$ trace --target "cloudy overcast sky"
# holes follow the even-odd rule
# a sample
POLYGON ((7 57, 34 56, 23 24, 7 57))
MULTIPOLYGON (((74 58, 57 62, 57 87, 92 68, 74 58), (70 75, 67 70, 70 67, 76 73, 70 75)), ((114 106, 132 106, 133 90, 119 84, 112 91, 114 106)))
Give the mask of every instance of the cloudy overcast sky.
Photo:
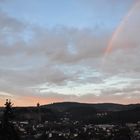
POLYGON ((140 0, 80 0, 0 0, 0 105, 4 105, 5 99, 10 98, 16 106, 36 105, 37 101, 41 104, 46 104, 54 102, 71 101, 94 103, 108 102, 128 104, 129 103, 138 103, 140 100, 140 22, 140 0))

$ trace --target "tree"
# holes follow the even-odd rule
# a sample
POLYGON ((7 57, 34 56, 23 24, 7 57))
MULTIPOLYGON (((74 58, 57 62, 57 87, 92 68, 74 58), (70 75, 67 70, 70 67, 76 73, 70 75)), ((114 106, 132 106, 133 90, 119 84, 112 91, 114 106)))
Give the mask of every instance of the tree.
POLYGON ((13 105, 11 102, 11 100, 6 99, 5 108, 3 118, 3 123, 7 125, 9 122, 13 117, 12 107, 13 105))
POLYGON ((12 105, 11 100, 6 99, 5 108, 3 116, 3 120, 1 125, 0 126, 0 140, 19 140, 18 134, 14 126, 10 121, 12 120, 13 116, 12 108, 13 104, 12 105))

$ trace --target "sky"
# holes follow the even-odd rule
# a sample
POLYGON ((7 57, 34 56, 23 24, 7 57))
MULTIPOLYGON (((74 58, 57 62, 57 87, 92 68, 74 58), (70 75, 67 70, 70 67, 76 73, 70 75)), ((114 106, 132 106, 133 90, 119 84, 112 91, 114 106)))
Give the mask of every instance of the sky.
POLYGON ((97 103, 119 103, 124 104, 139 103, 140 99, 140 26, 140 0, 73 0, 0 0, 0 106, 2 106, 6 99, 11 99, 15 106, 34 106, 38 102, 41 104, 45 104, 68 101, 74 102, 97 103))

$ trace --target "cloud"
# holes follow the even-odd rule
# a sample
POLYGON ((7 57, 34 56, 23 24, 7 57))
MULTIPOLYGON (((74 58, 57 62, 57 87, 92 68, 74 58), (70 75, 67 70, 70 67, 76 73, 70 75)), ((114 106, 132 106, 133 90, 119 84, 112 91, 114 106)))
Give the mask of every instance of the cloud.
POLYGON ((107 44, 109 38, 109 34, 103 32, 104 35, 101 34, 99 37, 96 35, 96 31, 94 34, 94 30, 92 31, 89 29, 83 29, 69 28, 64 27, 60 28, 56 28, 55 30, 47 30, 40 31, 40 30, 36 33, 37 35, 35 38, 35 40, 33 46, 35 46, 35 47, 31 53, 32 55, 39 54, 45 55, 51 62, 64 63, 74 63, 78 61, 86 60, 91 58, 95 58, 101 56, 104 50, 104 45, 107 44), (100 41, 101 39, 102 41, 102 42, 100 41))
POLYGON ((140 22, 138 9, 137 8, 132 17, 130 17, 114 42, 113 47, 113 51, 104 58, 104 64, 102 64, 105 49, 108 45, 111 35, 111 31, 107 31, 102 28, 98 27, 98 33, 95 28, 91 29, 83 28, 81 29, 63 26, 50 29, 49 28, 41 27, 22 22, 12 17, 1 11, 0 12, 0 78, 0 89, 1 93, 10 95, 12 94, 15 98, 19 96, 21 97, 29 95, 32 97, 37 97, 46 98, 64 101, 68 100, 84 102, 122 102, 137 101, 139 97, 138 93, 139 91, 139 87, 136 82, 139 77, 140 68, 139 61, 140 53, 139 28, 140 22), (44 85, 49 91, 42 94, 39 90, 44 85), (67 89, 65 94, 57 92, 56 87, 63 89, 67 89), (71 87, 78 87, 79 90, 74 90, 73 94, 69 93, 71 87), (88 92, 85 91, 89 86, 93 91, 88 92), (80 94, 80 89, 84 89, 85 94, 80 94), (53 88, 55 92, 50 90, 53 88), (99 95, 95 92, 101 93, 99 95), (120 97, 122 101, 119 101, 120 97))
POLYGON ((20 20, 17 20, 14 18, 10 16, 6 13, 2 11, 0 11, 0 16, 1 20, 0 21, 0 25, 1 33, 4 33, 2 34, 7 33, 13 33, 13 35, 15 31, 15 33, 23 31, 24 27, 25 29, 25 24, 24 23, 19 21, 20 20))
POLYGON ((120 73, 127 73, 128 75, 132 73, 138 73, 140 70, 139 60, 140 52, 140 43, 139 36, 140 30, 139 32, 140 18, 139 13, 140 3, 138 2, 137 1, 137 5, 134 6, 132 11, 130 15, 124 18, 121 24, 117 30, 117 33, 113 36, 116 36, 112 44, 112 52, 108 54, 105 59, 104 69, 105 69, 111 73, 111 72, 120 73))
POLYGON ((35 84, 47 83, 52 83, 56 84, 64 81, 73 79, 72 74, 68 75, 63 69, 64 66, 71 67, 77 64, 83 60, 99 57, 102 53, 103 47, 103 43, 100 44, 99 38, 94 34, 90 31, 90 34, 88 29, 81 30, 73 28, 66 28, 64 27, 50 30, 46 29, 39 28, 35 28, 31 26, 28 26, 28 29, 32 32, 33 36, 32 36, 30 41, 27 43, 24 37, 28 34, 24 34, 27 29, 27 26, 13 18, 12 18, 5 14, 1 13, 1 19, 0 26, 3 31, 1 40, 1 45, 0 50, 1 54, 0 58, 1 70, 1 76, 6 80, 17 85, 27 86, 27 85, 31 86, 35 84), (12 32, 14 35, 14 40, 10 38, 12 32), (5 28, 7 31, 5 36, 5 28), (95 47, 95 52, 93 51, 95 47))

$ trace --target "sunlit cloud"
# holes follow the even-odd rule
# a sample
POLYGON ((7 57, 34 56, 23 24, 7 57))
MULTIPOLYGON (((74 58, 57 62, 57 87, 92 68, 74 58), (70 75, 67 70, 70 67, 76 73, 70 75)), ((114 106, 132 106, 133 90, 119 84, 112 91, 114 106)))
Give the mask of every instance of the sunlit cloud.
MULTIPOLYGON (((58 20, 52 20, 47 14, 45 19, 41 13, 42 11, 46 12, 44 8, 41 11, 40 6, 43 3, 48 4, 44 0, 34 3, 35 12, 37 9, 39 20, 34 22, 34 13, 29 10, 30 5, 26 8, 25 2, 23 1, 23 6, 20 11, 21 17, 18 14, 14 8, 13 10, 14 5, 18 4, 18 0, 13 0, 13 3, 6 1, 0 5, 1 9, 0 14, 0 81, 0 99, 3 103, 6 98, 10 98, 14 101, 16 105, 24 105, 24 100, 28 100, 27 105, 35 105, 35 103, 39 101, 43 104, 47 103, 63 101, 94 102, 103 102, 132 103, 137 103, 140 98, 139 94, 140 88, 139 84, 140 78, 140 64, 139 66, 140 48, 139 33, 140 17, 139 13, 140 6, 139 2, 135 2, 131 0, 121 3, 121 1, 116 2, 108 0, 104 0, 102 5, 97 1, 77 1, 76 6, 82 8, 76 13, 77 19, 69 17, 70 24, 67 23, 65 16, 70 14, 73 1, 70 4, 70 8, 68 12, 64 13, 63 24, 58 20), (112 44, 112 48, 110 52, 106 53, 106 51, 114 34, 119 27, 123 20, 133 7, 134 4, 136 7, 127 19, 113 40, 112 44), (114 4, 121 10, 114 9, 116 17, 111 12, 114 4), (84 16, 80 15, 80 11, 84 13, 84 16), (82 19, 86 19, 86 24, 82 19), (102 6, 103 11, 99 10, 102 6), (105 4, 110 1, 109 5, 105 4), (8 9, 4 7, 8 5, 8 9), (86 12, 87 8, 90 10, 86 12)), ((49 9, 54 17, 56 12, 49 9)), ((50 3, 50 5, 56 6, 56 2, 55 4, 50 3)), ((58 12, 64 12, 63 8, 58 12)))

